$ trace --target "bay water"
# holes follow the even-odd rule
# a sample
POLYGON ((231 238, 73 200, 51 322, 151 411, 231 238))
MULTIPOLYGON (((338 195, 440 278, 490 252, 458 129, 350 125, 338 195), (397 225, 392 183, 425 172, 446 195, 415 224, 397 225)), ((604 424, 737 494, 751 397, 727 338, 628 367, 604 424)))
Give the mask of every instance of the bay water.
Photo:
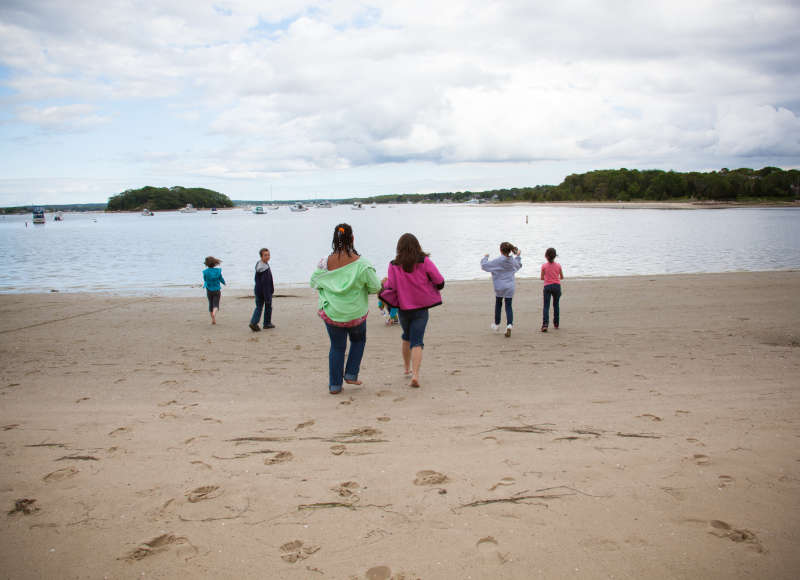
POLYGON ((584 277, 800 269, 800 208, 748 208, 679 210, 590 208, 568 206, 403 204, 356 210, 344 205, 293 213, 285 206, 260 216, 241 208, 221 210, 216 216, 204 209, 195 213, 160 212, 151 218, 134 213, 65 213, 64 220, 56 223, 48 213, 46 225, 33 226, 30 215, 0 217, 0 249, 5 260, 0 275, 0 292, 97 291, 130 294, 167 294, 192 295, 200 293, 204 257, 211 255, 220 258, 228 289, 250 289, 260 247, 269 247, 277 287, 306 286, 318 261, 329 253, 334 226, 342 221, 353 225, 356 249, 376 266, 379 277, 384 276, 399 236, 407 231, 415 234, 447 280, 489 279, 478 264, 483 254, 497 255, 500 242, 509 241, 522 250, 523 267, 518 276, 537 278, 546 248, 555 246, 567 277, 584 277))

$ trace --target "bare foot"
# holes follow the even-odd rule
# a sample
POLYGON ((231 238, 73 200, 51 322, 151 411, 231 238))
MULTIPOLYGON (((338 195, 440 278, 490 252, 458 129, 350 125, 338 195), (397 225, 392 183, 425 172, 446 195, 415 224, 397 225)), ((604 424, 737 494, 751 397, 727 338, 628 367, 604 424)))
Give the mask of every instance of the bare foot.
POLYGON ((419 385, 418 379, 414 378, 415 379, 412 379, 410 384, 409 386, 413 388, 420 388, 420 383, 419 385))
POLYGON ((362 383, 362 381, 358 380, 349 380, 345 379, 345 383, 350 384, 357 385, 361 385, 362 383))
POLYGON ((411 375, 412 373, 411 369, 405 369, 404 371, 404 375, 411 375))

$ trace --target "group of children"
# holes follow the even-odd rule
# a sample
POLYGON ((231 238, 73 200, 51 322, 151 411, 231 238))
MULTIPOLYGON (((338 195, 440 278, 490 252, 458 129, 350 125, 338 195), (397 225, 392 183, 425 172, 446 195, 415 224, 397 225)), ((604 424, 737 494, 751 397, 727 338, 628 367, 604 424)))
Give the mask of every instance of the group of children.
MULTIPOLYGON (((255 307, 249 323, 249 328, 254 332, 259 332, 262 328, 258 326, 263 310, 263 329, 271 329, 276 327, 272 323, 272 298, 274 291, 274 284, 271 269, 269 264, 270 250, 262 247, 259 251, 260 260, 255 265, 254 284, 255 307)), ((216 324, 216 315, 219 308, 221 293, 221 286, 226 284, 219 266, 221 260, 209 255, 204 261, 206 268, 202 273, 208 300, 208 307, 212 324, 216 324)))
MULTIPOLYGON (((515 291, 515 274, 522 267, 521 258, 521 253, 517 247, 508 242, 502 242, 500 246, 500 256, 490 261, 488 254, 484 255, 480 263, 483 270, 491 273, 496 297, 494 313, 494 320, 490 327, 497 332, 500 328, 502 307, 505 303, 506 323, 505 337, 510 337, 513 326, 513 311, 512 302, 515 291)), ((549 324, 549 314, 551 298, 553 303, 553 322, 554 328, 559 329, 560 313, 561 281, 564 277, 561 265, 555 261, 557 255, 555 248, 548 248, 545 253, 546 262, 541 266, 540 279, 544 281, 543 297, 544 301, 543 312, 542 332, 547 332, 549 324)))
MULTIPOLYGON (((494 320, 490 327, 496 332, 500 330, 501 312, 505 304, 506 322, 505 336, 510 337, 513 326, 513 310, 512 303, 515 290, 515 274, 522 266, 520 249, 508 242, 502 242, 500 246, 500 256, 489 261, 489 254, 484 255, 480 263, 483 270, 491 273, 495 292, 494 320)), ((269 262, 270 254, 268 249, 262 248, 260 252, 260 259, 255 266, 255 297, 256 305, 249 326, 254 332, 261 330, 258 325, 262 310, 264 315, 263 329, 275 328, 271 321, 274 286, 269 262)), ((546 262, 541 266, 540 279, 544 282, 543 295, 543 319, 541 331, 547 333, 549 325, 549 314, 551 299, 553 306, 553 327, 559 329, 560 313, 561 281, 564 277, 561 265, 555 261, 557 254, 555 249, 551 247, 545 251, 546 262)), ((203 272, 204 286, 207 292, 208 304, 212 324, 216 324, 216 314, 219 308, 221 293, 221 287, 225 282, 219 265, 221 260, 209 255, 205 260, 206 268, 203 272)), ((387 306, 379 298, 378 305, 387 326, 399 324, 398 308, 387 306)))

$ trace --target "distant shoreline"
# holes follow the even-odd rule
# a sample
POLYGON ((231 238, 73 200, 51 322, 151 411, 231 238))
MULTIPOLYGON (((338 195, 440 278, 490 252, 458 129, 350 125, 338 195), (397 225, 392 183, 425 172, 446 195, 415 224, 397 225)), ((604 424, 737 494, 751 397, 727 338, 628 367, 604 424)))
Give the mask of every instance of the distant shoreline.
MULTIPOLYGON (((760 202, 690 201, 558 201, 538 202, 534 201, 490 202, 475 204, 448 202, 436 203, 422 202, 413 205, 453 205, 475 207, 485 206, 498 207, 559 207, 609 209, 648 209, 671 210, 725 209, 746 208, 800 208, 800 199, 789 202, 770 201, 760 202)), ((46 213, 102 213, 125 214, 139 214, 140 210, 68 209, 51 209, 46 207, 46 213)), ((31 212, 26 211, 2 213, 2 210, 8 208, 0 208, 0 215, 24 215, 31 212)), ((243 205, 238 205, 228 208, 218 208, 218 211, 234 210, 248 207, 243 205)), ((390 205, 399 206, 407 205, 403 203, 377 203, 378 207, 390 205)), ((154 210, 154 213, 162 213, 180 211, 176 210, 154 210)), ((288 205, 289 201, 276 201, 275 204, 288 205)), ((211 208, 198 208, 199 212, 211 208)), ((313 201, 306 200, 301 203, 313 203, 313 201)), ((340 203, 336 205, 351 205, 348 203, 340 203)))
POLYGON ((613 209, 650 209, 673 210, 722 209, 745 208, 800 208, 800 201, 788 202, 763 202, 759 203, 747 202, 731 202, 709 201, 696 202, 644 201, 640 202, 634 201, 619 202, 611 201, 604 202, 582 201, 567 201, 563 202, 517 202, 493 204, 507 206, 538 206, 613 209))

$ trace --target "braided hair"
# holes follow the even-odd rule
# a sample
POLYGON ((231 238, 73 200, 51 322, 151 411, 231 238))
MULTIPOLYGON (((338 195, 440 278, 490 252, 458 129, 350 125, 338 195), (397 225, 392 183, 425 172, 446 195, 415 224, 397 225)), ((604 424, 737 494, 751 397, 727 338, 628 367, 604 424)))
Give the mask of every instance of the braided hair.
POLYGON ((354 240, 352 228, 349 224, 343 223, 337 225, 334 229, 332 244, 333 253, 345 253, 349 256, 355 255, 359 255, 354 246, 354 240))

